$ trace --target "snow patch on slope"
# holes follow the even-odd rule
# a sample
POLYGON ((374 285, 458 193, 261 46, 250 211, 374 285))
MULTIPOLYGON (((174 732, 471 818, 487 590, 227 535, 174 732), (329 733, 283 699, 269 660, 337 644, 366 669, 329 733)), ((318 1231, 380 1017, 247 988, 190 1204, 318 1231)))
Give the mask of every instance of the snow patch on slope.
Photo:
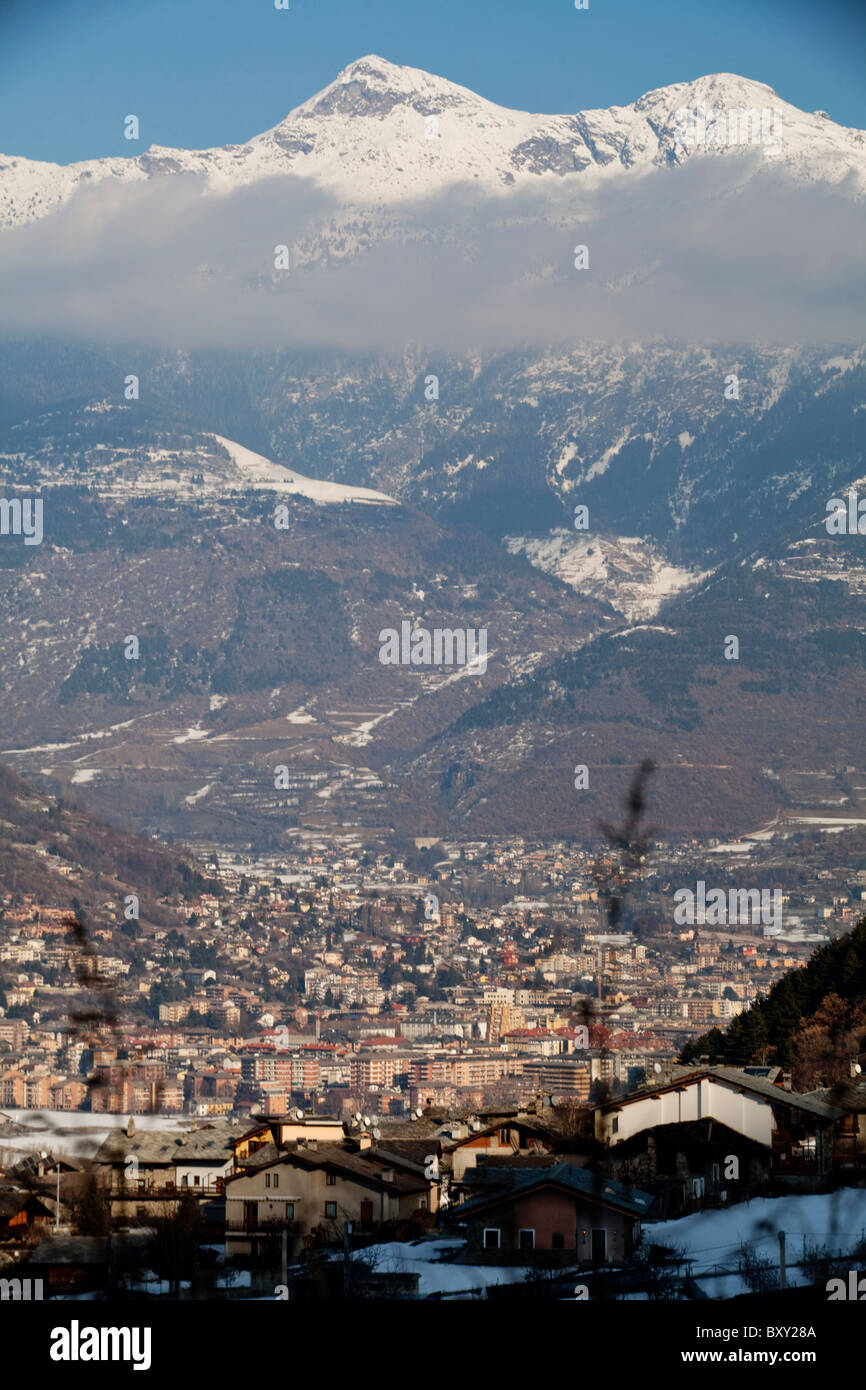
POLYGON ((282 466, 220 435, 212 434, 213 438, 226 450, 246 485, 256 488, 302 496, 321 504, 352 502, 393 506, 398 505, 394 499, 383 493, 370 489, 342 485, 313 479, 282 466))
POLYGON ((607 602, 632 622, 653 618, 667 599, 699 583, 706 574, 673 565, 648 541, 635 537, 577 536, 558 528, 545 537, 506 537, 504 543, 511 554, 522 553, 535 567, 558 578, 579 592, 607 602))

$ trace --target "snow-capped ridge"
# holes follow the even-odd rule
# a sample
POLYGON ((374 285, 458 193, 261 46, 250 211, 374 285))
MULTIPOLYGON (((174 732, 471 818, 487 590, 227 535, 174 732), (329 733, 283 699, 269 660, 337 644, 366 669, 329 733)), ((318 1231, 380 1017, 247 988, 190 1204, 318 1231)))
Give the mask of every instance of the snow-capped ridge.
POLYGON ((279 174, 305 176, 347 208, 383 208, 434 195, 463 182, 489 195, 574 178, 592 183, 655 167, 662 169, 696 158, 734 158, 748 154, 759 168, 761 150, 795 182, 841 185, 858 197, 866 191, 866 133, 838 126, 824 112, 806 113, 782 100, 769 85, 730 73, 709 74, 647 92, 628 105, 563 114, 532 113, 505 108, 445 78, 369 54, 350 63, 331 83, 292 110, 274 127, 241 143, 196 152, 155 145, 135 157, 116 156, 61 165, 0 155, 0 228, 22 225, 51 214, 79 190, 106 179, 138 181, 180 173, 200 173, 208 185, 225 192, 279 174), (711 136, 683 137, 682 112, 703 109, 716 115, 711 136))

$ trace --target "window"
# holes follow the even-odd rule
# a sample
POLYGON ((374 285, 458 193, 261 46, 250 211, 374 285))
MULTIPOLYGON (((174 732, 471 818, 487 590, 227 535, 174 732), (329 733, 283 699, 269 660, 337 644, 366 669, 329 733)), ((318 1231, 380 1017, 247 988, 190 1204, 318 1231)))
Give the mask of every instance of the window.
POLYGON ((618 1133, 618 1123, 619 1125, 618 1117, 614 1117, 612 1121, 611 1129, 611 1133, 614 1134, 618 1133))
POLYGON ((336 1185, 337 1179, 337 1175, 329 1172, 326 1176, 326 1185, 331 1186, 336 1185))
POLYGON ((294 1202, 286 1202, 286 1220, 289 1221, 294 1219, 294 1202))
POLYGON ((511 1140, 510 1137, 510 1128, 504 1128, 499 1131, 499 1142, 504 1145, 510 1145, 511 1140))
POLYGON ((193 1180, 195 1188, 200 1185, 200 1176, 195 1175, 193 1180))
POLYGON ((500 1248, 500 1232, 499 1228, 485 1228, 483 1234, 483 1247, 486 1249, 496 1249, 500 1248))
POLYGON ((279 1184, 279 1174, 274 1172, 273 1177, 273 1184, 274 1188, 278 1188, 279 1184))
POLYGON ((535 1247, 535 1233, 534 1229, 520 1229, 518 1233, 518 1248, 522 1250, 533 1250, 535 1247))
POLYGON ((336 1202, 325 1202, 325 1215, 326 1219, 335 1219, 337 1214, 337 1206, 336 1202))
POLYGON ((563 1233, 559 1232, 553 1232, 551 1244, 551 1248, 555 1250, 561 1250, 565 1248, 565 1238, 563 1233))
POLYGON ((265 1185, 268 1189, 271 1185, 271 1174, 266 1172, 265 1177, 265 1185))

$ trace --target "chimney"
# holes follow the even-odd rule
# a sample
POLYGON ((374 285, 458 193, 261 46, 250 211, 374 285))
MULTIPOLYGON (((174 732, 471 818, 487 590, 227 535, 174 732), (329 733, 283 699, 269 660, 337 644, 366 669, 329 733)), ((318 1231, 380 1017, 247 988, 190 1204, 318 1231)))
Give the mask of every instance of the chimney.
POLYGON ((372 1136, 369 1131, 362 1131, 358 1134, 357 1138, 359 1150, 365 1150, 372 1147, 372 1136))
POLYGON ((313 1151, 317 1151, 317 1138, 307 1138, 306 1143, 306 1148, 313 1151))

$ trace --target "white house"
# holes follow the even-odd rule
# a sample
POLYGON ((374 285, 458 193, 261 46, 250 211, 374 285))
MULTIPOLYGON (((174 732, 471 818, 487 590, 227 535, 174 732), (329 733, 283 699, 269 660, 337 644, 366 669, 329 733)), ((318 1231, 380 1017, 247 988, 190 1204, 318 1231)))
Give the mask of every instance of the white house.
POLYGON ((595 1133, 598 1140, 612 1146, 648 1129, 707 1118, 715 1120, 772 1151, 774 1167, 793 1171, 793 1165, 824 1171, 824 1132, 840 1118, 842 1111, 813 1095, 801 1095, 764 1077, 739 1068, 703 1067, 675 1067, 657 1083, 602 1105, 595 1110, 595 1133))

